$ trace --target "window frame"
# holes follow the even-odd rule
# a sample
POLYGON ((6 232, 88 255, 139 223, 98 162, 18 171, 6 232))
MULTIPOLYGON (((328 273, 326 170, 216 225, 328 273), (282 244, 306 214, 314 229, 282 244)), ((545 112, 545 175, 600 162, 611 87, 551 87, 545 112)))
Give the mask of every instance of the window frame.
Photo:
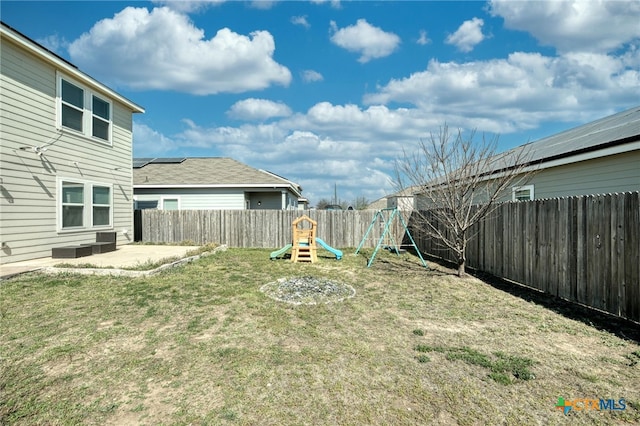
POLYGON ((512 187, 512 201, 530 201, 535 199, 534 188, 534 184, 529 184, 531 185, 526 185, 516 186, 512 187), (529 191, 529 198, 527 199, 519 199, 516 197, 516 193, 520 191, 529 191))
POLYGON ((96 142, 113 147, 113 102, 105 96, 92 90, 86 86, 71 78, 61 73, 56 73, 56 125, 57 129, 77 134, 96 142), (81 108, 62 99, 62 91, 63 81, 80 89, 83 93, 83 107, 81 108), (82 131, 63 125, 63 108, 66 107, 82 112, 82 131), (98 120, 107 124, 107 139, 94 135, 94 120, 98 120), (94 97, 108 106, 108 119, 94 112, 94 97))
POLYGON ((91 183, 90 186, 91 192, 90 196, 91 200, 91 211, 90 215, 91 223, 91 227, 93 228, 112 227, 113 223, 113 185, 105 185, 101 184, 91 183), (95 208, 108 208, 109 212, 108 217, 109 219, 107 224, 95 225, 95 208), (108 199, 108 204, 96 203, 94 190, 96 187, 102 188, 106 188, 109 190, 108 199))
POLYGON ((60 228, 66 230, 81 229, 84 227, 85 221, 86 205, 85 201, 86 197, 85 190, 86 192, 86 187, 83 183, 76 182, 69 180, 64 180, 60 182, 60 194, 59 198, 60 202, 60 221, 59 219, 60 228), (82 221, 80 226, 64 226, 65 207, 80 207, 82 210, 81 219, 82 221), (74 202, 65 202, 64 198, 64 194, 65 184, 69 184, 75 187, 82 187, 82 203, 74 202))
POLYGON ((143 200, 135 199, 134 197, 134 210, 142 210, 151 209, 158 210, 159 208, 160 200, 156 199, 143 200), (153 203, 155 203, 155 205, 153 206, 149 206, 153 203))
MULTIPOLYGON (((165 206, 164 205, 165 201, 167 201, 176 200, 177 204, 177 208, 174 210, 180 210, 181 208, 181 201, 179 196, 171 196, 167 195, 165 196, 161 196, 160 202, 157 208, 160 210, 165 210, 165 206)), ((172 209, 168 209, 170 210, 166 210, 167 211, 172 211, 172 209)))
POLYGON ((62 233, 74 232, 92 230, 106 230, 113 229, 114 225, 114 199, 113 184, 104 182, 83 180, 74 178, 58 177, 56 183, 57 191, 56 216, 57 232, 62 233), (63 199, 63 187, 65 183, 78 185, 82 185, 83 189, 83 201, 82 226, 64 227, 63 222, 64 213, 63 208, 68 205, 80 206, 78 203, 65 203, 63 199), (109 189, 109 204, 94 204, 93 191, 94 187, 103 187, 109 189), (109 207, 108 224, 102 225, 94 225, 94 207, 109 207))

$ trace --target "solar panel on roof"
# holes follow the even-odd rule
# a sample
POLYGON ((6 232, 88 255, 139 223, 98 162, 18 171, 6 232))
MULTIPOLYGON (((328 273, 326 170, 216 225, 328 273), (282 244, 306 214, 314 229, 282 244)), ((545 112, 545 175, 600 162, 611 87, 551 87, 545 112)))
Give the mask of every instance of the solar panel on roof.
POLYGON ((134 158, 133 161, 133 168, 141 168, 148 164, 150 162, 154 160, 154 158, 134 158))
POLYGON ((151 161, 152 164, 170 164, 174 163, 178 164, 181 163, 187 159, 183 157, 174 157, 172 158, 156 158, 151 161))

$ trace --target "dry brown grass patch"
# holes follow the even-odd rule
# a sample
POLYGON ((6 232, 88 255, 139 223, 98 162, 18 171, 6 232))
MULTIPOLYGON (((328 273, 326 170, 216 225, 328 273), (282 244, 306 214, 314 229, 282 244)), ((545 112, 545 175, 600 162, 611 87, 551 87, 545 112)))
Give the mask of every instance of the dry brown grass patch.
POLYGON ((18 425, 47 424, 240 424, 244 425, 327 424, 409 425, 416 424, 622 424, 640 421, 640 348, 638 342, 620 337, 617 332, 598 329, 575 317, 559 315, 557 307, 506 292, 475 278, 457 279, 443 267, 425 270, 413 256, 382 253, 371 268, 366 268, 366 257, 345 253, 343 260, 323 259, 313 265, 269 260, 269 250, 230 250, 149 278, 26 275, 2 284, 0 291, 3 300, 0 339, 3 350, 0 422, 18 425), (347 284, 356 290, 357 296, 337 303, 296 306, 275 301, 259 291, 261 286, 278 278, 306 276, 347 284), (559 396, 569 399, 583 397, 626 398, 628 410, 616 413, 576 412, 567 417, 553 407, 559 396), (509 382, 497 382, 490 367, 508 357, 533 361, 529 367, 535 378, 524 380, 512 375, 509 382), (416 351, 418 344, 442 349, 428 352, 416 351), (462 351, 466 359, 450 355, 462 351), (419 354, 429 359, 419 363, 419 354), (492 364, 482 364, 484 355, 492 364))

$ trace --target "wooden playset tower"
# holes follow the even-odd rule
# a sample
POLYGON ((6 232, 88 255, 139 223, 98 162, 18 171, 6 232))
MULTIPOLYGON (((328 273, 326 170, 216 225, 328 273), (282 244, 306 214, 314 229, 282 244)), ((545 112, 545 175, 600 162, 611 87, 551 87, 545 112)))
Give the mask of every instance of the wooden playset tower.
POLYGON ((310 262, 312 263, 317 261, 316 232, 317 222, 305 215, 298 218, 292 222, 292 234, 293 240, 291 261, 295 262, 310 262))

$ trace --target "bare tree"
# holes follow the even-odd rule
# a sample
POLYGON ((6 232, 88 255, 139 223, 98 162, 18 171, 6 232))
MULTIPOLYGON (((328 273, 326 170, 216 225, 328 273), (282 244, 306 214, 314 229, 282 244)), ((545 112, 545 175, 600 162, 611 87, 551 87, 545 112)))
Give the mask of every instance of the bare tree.
POLYGON ((351 205, 355 210, 362 210, 367 208, 367 207, 370 203, 369 201, 366 197, 362 196, 357 196, 351 205))
POLYGON ((417 229, 427 237, 435 238, 444 246, 452 250, 456 258, 458 276, 465 275, 466 256, 467 244, 472 237, 470 229, 493 211, 499 201, 510 199, 511 188, 516 185, 522 185, 530 176, 527 149, 522 147, 500 154, 496 154, 498 137, 494 137, 487 141, 483 135, 481 143, 474 142, 475 131, 470 132, 466 137, 460 128, 453 136, 445 124, 436 135, 431 133, 429 138, 420 142, 418 149, 415 153, 409 154, 405 151, 402 159, 396 161, 396 184, 399 190, 412 189, 418 202, 414 213, 417 229))
POLYGON ((321 210, 325 209, 328 206, 332 204, 333 203, 329 200, 325 198, 321 198, 316 204, 316 209, 321 210))

